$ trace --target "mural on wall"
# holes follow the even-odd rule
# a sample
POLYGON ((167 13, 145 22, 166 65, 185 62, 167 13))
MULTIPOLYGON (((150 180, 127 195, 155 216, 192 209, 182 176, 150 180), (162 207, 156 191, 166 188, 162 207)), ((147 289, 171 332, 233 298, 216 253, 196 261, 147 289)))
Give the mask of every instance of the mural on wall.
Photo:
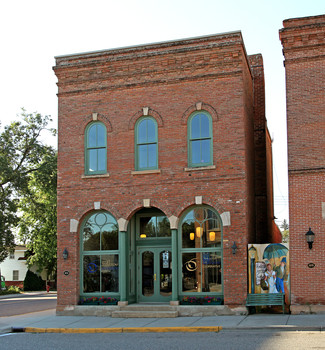
POLYGON ((271 244, 248 244, 248 263, 249 285, 249 293, 285 293, 285 299, 286 303, 290 304, 290 290, 289 247, 287 243, 275 243, 271 244))

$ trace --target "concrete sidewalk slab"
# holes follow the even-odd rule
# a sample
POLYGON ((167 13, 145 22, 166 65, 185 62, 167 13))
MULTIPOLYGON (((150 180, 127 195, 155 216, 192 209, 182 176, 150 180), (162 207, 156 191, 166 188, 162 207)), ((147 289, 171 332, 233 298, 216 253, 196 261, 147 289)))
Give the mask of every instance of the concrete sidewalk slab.
POLYGON ((257 314, 245 316, 211 316, 203 317, 199 316, 193 317, 161 318, 119 318, 88 316, 57 316, 54 309, 40 312, 10 317, 0 317, 0 333, 10 332, 12 327, 22 330, 29 329, 39 332, 43 332, 51 330, 57 332, 93 332, 122 332, 131 331, 136 332, 163 331, 175 331, 176 328, 192 332, 201 330, 206 332, 210 326, 211 331, 216 331, 217 327, 221 327, 225 330, 265 330, 269 329, 282 331, 285 330, 304 330, 323 331, 325 328, 325 315, 305 315, 257 314))
POLYGON ((256 314, 245 317, 238 325, 239 328, 255 328, 278 326, 283 326, 287 324, 288 323, 289 315, 279 315, 259 314, 256 314))

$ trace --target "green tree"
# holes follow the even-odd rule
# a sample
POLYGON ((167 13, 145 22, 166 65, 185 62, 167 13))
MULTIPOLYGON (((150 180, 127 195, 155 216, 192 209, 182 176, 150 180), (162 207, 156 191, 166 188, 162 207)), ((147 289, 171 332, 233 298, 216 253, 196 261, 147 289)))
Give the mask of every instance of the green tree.
POLYGON ((14 248, 14 231, 18 224, 19 220, 17 213, 20 199, 29 194, 29 182, 33 173, 45 167, 48 155, 54 152, 52 148, 43 144, 41 140, 41 134, 44 130, 48 130, 55 135, 55 130, 47 128, 52 119, 48 116, 43 116, 37 113, 29 114, 22 110, 20 121, 14 121, 9 125, 4 127, 0 134, 0 262, 4 260, 8 255, 10 249, 14 248))
POLYGON ((281 229, 282 238, 282 242, 284 243, 288 243, 289 241, 289 225, 285 218, 281 223, 280 227, 282 230, 281 229))
POLYGON ((29 266, 36 264, 40 273, 43 269, 47 269, 47 277, 56 273, 57 232, 57 217, 56 212, 57 208, 56 204, 57 164, 57 157, 54 150, 49 150, 45 157, 44 155, 42 166, 31 174, 23 195, 19 202, 19 208, 22 213, 19 223, 19 231, 20 237, 26 244, 27 248, 30 253, 27 258, 27 262, 29 266))

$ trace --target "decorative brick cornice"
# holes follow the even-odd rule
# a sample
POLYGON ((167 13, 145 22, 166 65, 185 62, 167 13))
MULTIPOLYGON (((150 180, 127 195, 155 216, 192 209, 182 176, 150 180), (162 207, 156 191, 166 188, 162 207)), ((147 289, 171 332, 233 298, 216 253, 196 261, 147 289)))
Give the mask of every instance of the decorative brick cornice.
POLYGON ((280 38, 283 48, 283 53, 285 57, 285 62, 298 62, 310 60, 324 59, 325 53, 325 15, 319 16, 307 17, 288 20, 283 22, 284 28, 279 31, 280 38))
POLYGON ((160 44, 146 45, 138 47, 95 52, 62 57, 57 57, 54 70, 58 78, 59 96, 73 93, 92 92, 110 89, 126 88, 151 84, 162 84, 177 82, 184 80, 217 77, 224 75, 236 74, 242 71, 246 55, 245 50, 240 32, 225 34, 187 40, 175 41, 160 44))

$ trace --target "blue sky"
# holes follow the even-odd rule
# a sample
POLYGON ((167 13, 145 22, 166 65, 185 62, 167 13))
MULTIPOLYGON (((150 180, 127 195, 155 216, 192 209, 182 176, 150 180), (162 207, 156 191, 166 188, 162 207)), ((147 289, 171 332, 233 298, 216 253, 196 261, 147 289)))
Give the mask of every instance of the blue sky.
MULTIPOLYGON (((199 0, 150 0, 94 0, 90 1, 78 0, 13 0, 0 3, 0 28, 2 52, 0 58, 1 119, 2 126, 16 119, 22 106, 29 112, 35 111, 53 116, 55 127, 57 122, 57 81, 52 69, 55 64, 54 56, 178 39, 241 30, 248 54, 262 53, 264 60, 266 91, 266 115, 273 142, 275 213, 279 220, 288 219, 287 193, 287 163, 285 105, 285 80, 282 51, 278 33, 284 19, 324 14, 325 4, 324 0, 246 0, 199 0)), ((56 145, 56 140, 51 140, 52 145, 56 145)))

